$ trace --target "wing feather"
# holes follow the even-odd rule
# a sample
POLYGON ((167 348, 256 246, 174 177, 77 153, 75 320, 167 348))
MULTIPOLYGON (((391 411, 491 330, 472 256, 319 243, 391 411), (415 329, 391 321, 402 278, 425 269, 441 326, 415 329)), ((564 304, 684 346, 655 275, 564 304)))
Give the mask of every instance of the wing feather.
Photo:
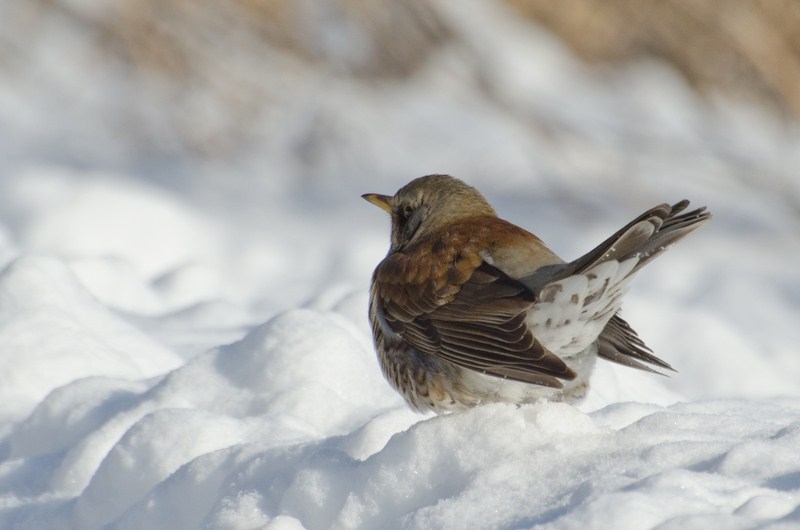
MULTIPOLYGON (((450 281, 467 277, 461 284, 446 283, 436 288, 399 289, 390 285, 379 292, 387 324, 418 351, 461 367, 489 375, 553 387, 561 387, 560 379, 572 380, 577 376, 559 357, 542 346, 532 334, 525 322, 528 310, 534 302, 534 294, 521 283, 479 258, 468 276, 464 274, 462 260, 458 274, 442 273, 450 281)), ((379 276, 402 267, 402 263, 390 263, 385 270, 378 270, 379 276)), ((396 257, 399 261, 408 257, 396 257)))

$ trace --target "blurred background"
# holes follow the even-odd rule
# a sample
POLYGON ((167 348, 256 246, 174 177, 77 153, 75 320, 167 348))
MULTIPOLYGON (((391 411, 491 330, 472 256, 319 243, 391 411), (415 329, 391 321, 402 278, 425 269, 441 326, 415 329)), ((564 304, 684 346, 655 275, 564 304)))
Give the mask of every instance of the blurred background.
POLYGON ((790 187, 797 207, 796 167, 797 127, 800 110, 800 4, 797 0, 656 2, 575 0, 554 3, 543 0, 469 1, 457 4, 431 0, 229 0, 211 5, 179 0, 5 0, 0 3, 0 127, 3 170, 34 162, 125 173, 182 189, 210 174, 204 185, 229 188, 220 175, 268 190, 277 180, 334 191, 342 180, 365 182, 386 177, 401 182, 422 173, 448 170, 467 178, 489 174, 512 182, 533 180, 558 187, 560 180, 667 179, 648 165, 677 157, 673 178, 722 163, 731 180, 769 188, 785 200, 790 187))
MULTIPOLYGON (((228 307, 214 323, 254 323, 299 303, 328 308, 354 294, 352 314, 362 319, 369 276, 388 246, 388 220, 358 197, 365 192, 391 193, 414 177, 431 173, 451 173, 479 187, 506 218, 536 232, 566 259, 577 257, 648 206, 687 197, 714 210, 715 220, 682 249, 655 266, 650 281, 635 285, 630 312, 653 310, 644 300, 674 300, 676 312, 691 304, 720 320, 695 324, 709 347, 722 344, 758 355, 796 350, 800 275, 800 0, 709 0, 642 2, 631 0, 405 0, 227 0, 213 3, 182 0, 1 0, 0 15, 0 257, 5 262, 24 252, 48 252, 64 258, 94 296, 165 334, 162 327, 199 326, 179 311, 222 300, 228 307), (157 325, 140 315, 162 315, 157 325)), ((685 321, 664 328, 657 311, 636 320, 662 349, 685 321)), ((786 374, 800 375, 800 360, 786 374)))

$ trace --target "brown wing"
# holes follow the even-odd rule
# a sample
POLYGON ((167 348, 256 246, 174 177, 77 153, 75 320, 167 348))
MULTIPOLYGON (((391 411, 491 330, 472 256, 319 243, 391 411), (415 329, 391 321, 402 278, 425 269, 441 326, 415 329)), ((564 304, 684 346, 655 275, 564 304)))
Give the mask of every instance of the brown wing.
POLYGON ((610 320, 598 338, 598 355, 606 359, 626 366, 660 374, 662 373, 644 364, 648 363, 671 371, 675 371, 669 364, 654 355, 629 324, 618 315, 614 315, 610 320))
POLYGON ((526 313, 534 299, 533 293, 523 285, 496 268, 482 261, 479 256, 459 254, 453 261, 443 261, 449 264, 448 270, 437 273, 429 265, 443 262, 439 259, 430 261, 418 256, 393 255, 384 260, 377 272, 380 288, 378 292, 387 324, 418 351, 480 373, 558 388, 562 386, 558 379, 574 379, 575 373, 557 356, 542 346, 532 335, 525 324, 526 313))

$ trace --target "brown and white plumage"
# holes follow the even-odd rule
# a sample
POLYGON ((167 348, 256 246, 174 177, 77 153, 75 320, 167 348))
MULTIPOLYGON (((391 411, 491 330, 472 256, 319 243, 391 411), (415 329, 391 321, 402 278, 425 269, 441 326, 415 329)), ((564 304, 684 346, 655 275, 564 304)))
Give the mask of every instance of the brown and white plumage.
POLYGON ((653 371, 652 366, 671 370, 668 364, 654 356, 628 324, 616 314, 632 276, 651 259, 711 217, 703 208, 682 214, 689 201, 651 208, 580 259, 566 263, 548 249, 537 236, 500 218, 479 192, 451 176, 435 175, 415 179, 392 196, 368 194, 363 197, 392 214, 392 234, 390 252, 374 271, 370 301, 370 317, 378 356, 385 376, 415 409, 442 412, 494 401, 522 403, 542 398, 571 399, 583 396, 597 356, 636 368, 653 371))

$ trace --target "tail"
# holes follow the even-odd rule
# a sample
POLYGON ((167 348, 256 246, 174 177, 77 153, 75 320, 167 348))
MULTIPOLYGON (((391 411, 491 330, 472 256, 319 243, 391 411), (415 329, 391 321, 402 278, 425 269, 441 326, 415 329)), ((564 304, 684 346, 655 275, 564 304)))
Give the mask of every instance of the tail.
POLYGON ((638 262, 631 271, 631 275, 665 250, 709 220, 712 215, 703 207, 678 215, 689 206, 689 200, 683 200, 670 207, 667 203, 659 205, 642 214, 587 254, 569 264, 559 272, 557 279, 582 273, 608 260, 624 261, 629 258, 638 257, 638 262))
MULTIPOLYGON (((711 215, 704 207, 679 215, 689 204, 689 200, 683 200, 670 207, 664 203, 646 212, 620 230, 586 255, 568 264, 569 274, 574 274, 590 269, 603 262, 612 259, 621 261, 638 255, 639 259, 630 274, 634 273, 673 244, 698 228, 710 219, 711 215)), ((610 320, 598 338, 598 354, 605 359, 634 368, 659 373, 651 368, 647 364, 674 371, 669 364, 655 356, 629 325, 618 315, 614 315, 610 320)))
MULTIPOLYGON (((586 327, 592 320, 604 326, 596 337, 599 356, 627 366, 657 373, 650 365, 669 370, 673 370, 669 364, 655 356, 627 323, 615 313, 621 302, 620 298, 628 281, 642 267, 665 250, 709 220, 711 216, 704 207, 682 214, 689 204, 686 199, 671 206, 664 204, 655 207, 642 214, 587 254, 569 263, 543 267, 532 275, 521 279, 533 292, 544 299, 557 291, 562 298, 572 296, 573 292, 569 290, 570 282, 580 287, 580 282, 571 282, 570 278, 586 275, 589 279, 588 288, 577 297, 586 305, 601 299, 604 303, 599 311, 584 311, 576 318, 586 327), (614 264, 602 265, 610 261, 629 264, 609 283, 608 273, 618 274, 614 264)), ((576 348, 583 347, 581 342, 576 348)))

